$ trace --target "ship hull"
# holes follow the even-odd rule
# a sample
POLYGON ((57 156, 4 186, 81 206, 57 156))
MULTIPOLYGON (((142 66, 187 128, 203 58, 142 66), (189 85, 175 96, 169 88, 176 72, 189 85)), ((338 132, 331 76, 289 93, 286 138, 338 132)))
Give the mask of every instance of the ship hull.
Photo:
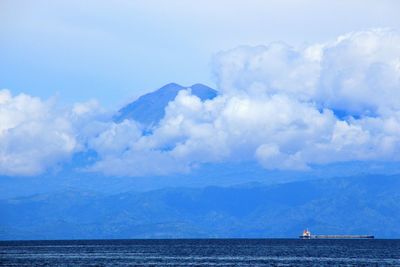
POLYGON ((300 239, 374 239, 374 236, 370 235, 313 235, 309 236, 299 236, 300 239))

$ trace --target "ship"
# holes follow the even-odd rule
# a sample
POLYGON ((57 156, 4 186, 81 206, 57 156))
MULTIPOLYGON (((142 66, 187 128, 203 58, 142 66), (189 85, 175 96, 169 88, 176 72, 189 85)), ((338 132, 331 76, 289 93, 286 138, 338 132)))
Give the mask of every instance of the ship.
POLYGON ((307 229, 305 229, 302 234, 302 235, 299 236, 300 239, 374 239, 374 236, 372 235, 314 235, 307 229))

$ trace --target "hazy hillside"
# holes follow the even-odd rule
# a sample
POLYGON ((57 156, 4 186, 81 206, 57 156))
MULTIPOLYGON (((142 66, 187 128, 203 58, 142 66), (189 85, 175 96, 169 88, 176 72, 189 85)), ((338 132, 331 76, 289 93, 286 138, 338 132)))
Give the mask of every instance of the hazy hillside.
POLYGON ((267 186, 259 184, 251 184, 232 187, 172 188, 142 192, 131 192, 109 195, 86 192, 82 193, 71 191, 4 200, 0 201, 0 239, 52 239, 75 238, 105 238, 210 237, 295 237, 306 227, 317 233, 331 234, 335 233, 346 234, 374 234, 379 237, 400 237, 400 228, 397 224, 400 220, 400 176, 386 176, 374 177, 364 177, 306 181, 267 186))

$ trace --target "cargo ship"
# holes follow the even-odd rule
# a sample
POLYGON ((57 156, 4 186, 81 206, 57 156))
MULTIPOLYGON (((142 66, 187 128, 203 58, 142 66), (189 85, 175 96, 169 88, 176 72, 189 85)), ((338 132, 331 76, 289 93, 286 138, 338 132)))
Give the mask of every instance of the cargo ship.
POLYGON ((302 234, 302 235, 299 236, 300 239, 374 239, 374 236, 372 235, 314 235, 307 229, 305 229, 302 234))

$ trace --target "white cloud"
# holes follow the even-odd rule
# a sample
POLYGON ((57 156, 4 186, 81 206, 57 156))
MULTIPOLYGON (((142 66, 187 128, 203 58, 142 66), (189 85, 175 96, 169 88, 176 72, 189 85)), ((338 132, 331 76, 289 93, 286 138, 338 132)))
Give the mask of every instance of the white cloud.
POLYGON ((396 31, 378 29, 374 30, 351 33, 340 37, 333 44, 327 44, 323 50, 323 57, 321 63, 321 70, 318 90, 315 99, 326 107, 337 109, 345 110, 352 114, 363 115, 381 113, 388 109, 400 109, 400 71, 399 67, 400 55, 400 36, 396 31))
POLYGON ((80 103, 76 103, 73 105, 72 112, 74 115, 79 116, 86 115, 86 116, 95 114, 97 115, 98 114, 98 110, 101 109, 100 104, 95 100, 93 99, 86 102, 80 103))
POLYGON ((119 124, 113 123, 109 124, 105 130, 98 135, 89 140, 89 147, 95 150, 100 156, 109 157, 114 155, 119 156, 127 150, 131 148, 138 140, 141 136, 142 132, 136 123, 133 121, 126 120, 119 124))
POLYGON ((254 47, 241 47, 219 53, 215 61, 215 69, 221 94, 212 100, 202 101, 188 90, 181 90, 175 99, 167 105, 165 117, 151 133, 145 133, 136 122, 126 120, 120 123, 111 122, 95 102, 76 104, 68 113, 58 112, 50 103, 25 95, 12 97, 8 91, 0 91, 0 172, 4 174, 27 174, 38 173, 64 160, 77 150, 89 149, 97 152, 99 160, 86 169, 112 175, 131 176, 160 175, 187 172, 199 165, 206 163, 248 161, 255 160, 268 169, 283 169, 306 170, 317 164, 352 161, 400 161, 400 34, 390 30, 370 30, 343 35, 331 42, 316 44, 301 48, 296 48, 280 43, 254 47))
POLYGON ((22 94, 13 97, 8 90, 0 90, 0 174, 5 175, 33 175, 38 174, 69 157, 76 147, 76 142, 70 122, 66 117, 56 114, 51 102, 45 102, 37 98, 22 94))
MULTIPOLYGON (((378 29, 353 33, 341 36, 336 41, 299 48, 294 48, 281 43, 255 47, 240 47, 218 54, 214 65, 221 95, 212 100, 203 102, 187 90, 181 91, 173 102, 168 104, 165 117, 151 135, 138 137, 134 130, 129 133, 129 152, 117 153, 99 163, 112 162, 116 166, 125 166, 130 173, 161 174, 160 167, 167 173, 190 169, 198 164, 213 162, 256 160, 267 169, 284 169, 305 170, 314 164, 351 161, 398 161, 400 149, 400 36, 396 31, 378 29), (154 159, 150 165, 144 161, 150 153, 154 159), (345 114, 345 119, 334 114, 339 110, 345 114), (159 166, 155 172, 150 169, 159 166), (143 166, 151 166, 144 171, 143 166)), ((107 173, 114 174, 112 164, 107 164, 107 173)), ((119 144, 116 137, 111 143, 119 144)))
POLYGON ((303 49, 296 49, 284 44, 276 43, 267 46, 251 47, 240 47, 220 54, 216 60, 216 68, 215 72, 218 79, 219 86, 224 93, 234 93, 243 92, 256 95, 263 94, 286 94, 303 101, 313 101, 326 108, 342 110, 352 115, 373 115, 388 109, 400 109, 400 36, 396 31, 381 29, 357 32, 338 37, 336 41, 324 44, 312 45, 303 49))
POLYGON ((315 93, 318 77, 320 70, 320 63, 317 55, 319 51, 310 51, 319 49, 316 47, 310 48, 304 51, 297 50, 283 43, 274 43, 267 46, 249 47, 241 47, 233 49, 229 51, 220 53, 216 59, 215 66, 216 64, 215 73, 218 79, 219 88, 225 93, 233 93, 244 92, 251 95, 282 93, 295 96, 296 98, 307 99, 311 98, 315 93))

